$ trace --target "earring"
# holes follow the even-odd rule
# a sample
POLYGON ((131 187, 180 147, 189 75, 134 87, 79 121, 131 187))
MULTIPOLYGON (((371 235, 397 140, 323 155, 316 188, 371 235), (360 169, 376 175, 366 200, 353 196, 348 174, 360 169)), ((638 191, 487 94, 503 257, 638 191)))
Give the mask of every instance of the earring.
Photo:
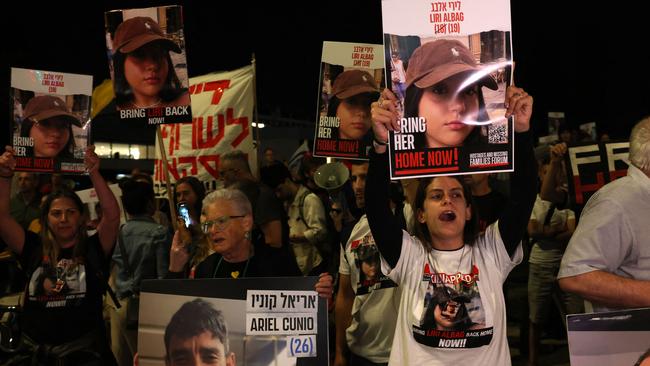
POLYGON ((250 241, 251 239, 251 231, 247 231, 246 233, 245 231, 245 239, 250 241))

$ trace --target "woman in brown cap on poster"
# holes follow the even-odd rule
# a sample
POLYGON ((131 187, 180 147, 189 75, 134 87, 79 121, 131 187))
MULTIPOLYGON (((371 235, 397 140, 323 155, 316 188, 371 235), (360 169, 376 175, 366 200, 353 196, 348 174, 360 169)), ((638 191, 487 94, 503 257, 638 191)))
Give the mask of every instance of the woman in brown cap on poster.
POLYGON ((370 110, 370 104, 378 98, 380 91, 373 77, 366 71, 353 69, 344 71, 336 77, 332 90, 332 97, 329 102, 328 112, 328 116, 335 116, 339 118, 338 139, 357 140, 361 140, 369 131, 371 127, 370 110))
POLYGON ((184 88, 175 72, 169 52, 181 53, 181 48, 172 40, 167 38, 156 21, 148 17, 135 17, 126 20, 118 26, 115 33, 113 62, 114 70, 114 87, 118 109, 137 109, 167 106, 190 105, 189 92, 184 88))
POLYGON ((471 51, 463 44, 456 40, 441 39, 423 44, 414 51, 409 59, 406 75, 406 92, 404 118, 419 117, 424 118, 426 125, 426 133, 416 135, 415 147, 429 147, 427 148, 458 146, 466 142, 479 142, 480 129, 475 126, 490 120, 485 108, 485 104, 481 87, 485 86, 493 90, 497 89, 498 85, 491 75, 477 64, 471 51))
POLYGON ((26 137, 31 138, 34 157, 51 158, 74 158, 75 143, 72 125, 81 127, 81 122, 77 116, 69 111, 65 102, 61 99, 52 95, 42 95, 31 98, 25 108, 20 133, 21 137, 26 137))

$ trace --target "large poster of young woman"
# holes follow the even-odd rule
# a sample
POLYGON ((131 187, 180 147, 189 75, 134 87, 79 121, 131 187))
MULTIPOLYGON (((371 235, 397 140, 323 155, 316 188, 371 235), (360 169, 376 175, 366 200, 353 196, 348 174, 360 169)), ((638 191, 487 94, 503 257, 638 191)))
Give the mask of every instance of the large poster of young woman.
POLYGON ((370 104, 379 97, 380 90, 385 86, 382 53, 382 45, 354 43, 330 42, 325 41, 323 45, 321 64, 317 120, 315 125, 314 156, 333 157, 352 159, 368 159, 368 150, 372 147, 372 138, 370 104))
POLYGON ((90 113, 90 100, 92 92, 92 76, 49 71, 11 68, 11 98, 13 102, 13 111, 11 124, 12 144, 16 159, 16 171, 25 171, 47 173, 81 174, 86 172, 83 160, 89 137, 90 129, 89 119, 90 113))
POLYGON ((506 0, 479 1, 475 0, 443 1, 403 0, 382 0, 382 16, 384 32, 384 47, 388 85, 395 95, 396 107, 400 113, 400 131, 389 135, 391 177, 399 178, 463 174, 482 172, 513 171, 513 121, 505 118, 505 90, 510 81, 512 70, 510 3, 506 0))

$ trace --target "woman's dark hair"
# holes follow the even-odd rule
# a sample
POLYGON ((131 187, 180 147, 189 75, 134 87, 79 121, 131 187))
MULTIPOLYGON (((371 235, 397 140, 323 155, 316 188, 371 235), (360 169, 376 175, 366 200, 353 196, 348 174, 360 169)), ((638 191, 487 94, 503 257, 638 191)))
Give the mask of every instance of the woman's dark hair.
MULTIPOLYGON (((420 239, 427 249, 432 248, 431 236, 426 223, 420 223, 417 219, 418 212, 424 212, 424 203, 426 199, 427 188, 433 181, 436 177, 420 178, 416 194, 414 212, 416 216, 416 223, 414 227, 414 235, 420 239)), ((459 182, 462 187, 467 206, 471 206, 471 219, 466 222, 464 227, 463 240, 465 244, 472 245, 479 233, 478 216, 478 212, 476 206, 472 204, 472 198, 471 189, 461 176, 448 176, 459 182)))
MULTIPOLYGON (((133 102, 133 92, 131 87, 126 80, 124 66, 125 61, 128 54, 124 54, 118 51, 113 56, 114 78, 114 90, 116 98, 116 103, 118 106, 133 102)), ((161 100, 166 103, 172 102, 187 91, 182 85, 175 71, 174 65, 171 59, 168 47, 166 47, 164 42, 158 41, 153 41, 164 50, 166 50, 164 59, 168 66, 168 73, 164 83, 163 89, 159 93, 161 100)))
MULTIPOLYGON (((404 114, 404 118, 415 117, 419 117, 419 103, 425 89, 421 89, 414 84, 411 84, 406 90, 404 103, 405 107, 404 114)), ((486 110, 484 98, 481 87, 479 85, 478 92, 479 108, 478 121, 484 122, 491 120, 486 110)), ((481 142, 481 127, 476 125, 466 138, 464 142, 470 144, 481 142)), ((423 147, 427 146, 426 137, 426 132, 414 133, 415 143, 415 147, 423 147)))
POLYGON ((43 247, 43 256, 48 256, 51 263, 57 263, 61 247, 56 243, 49 227, 49 211, 54 200, 61 198, 67 198, 71 200, 79 211, 81 215, 81 219, 79 225, 77 235, 80 241, 75 246, 73 250, 73 258, 81 261, 86 252, 85 241, 86 237, 85 222, 84 218, 87 213, 83 203, 76 193, 68 189, 64 188, 55 191, 48 195, 42 205, 40 221, 42 228, 40 234, 41 240, 43 247))
MULTIPOLYGON (((337 110, 339 106, 343 100, 340 99, 333 94, 329 100, 327 116, 331 117, 335 117, 337 114, 337 110)), ((381 93, 367 92, 358 94, 346 99, 353 99, 366 98, 370 101, 367 106, 370 111, 370 104, 378 99, 381 93)), ((338 128, 334 127, 336 128, 332 128, 332 136, 338 137, 338 128)))
MULTIPOLYGON (((72 129, 72 123, 69 123, 68 128, 69 135, 67 143, 61 151, 56 157, 59 158, 74 158, 74 151, 76 147, 73 130, 72 129)), ((22 121, 21 128, 20 137, 30 137, 30 132, 34 125, 34 123, 31 119, 27 118, 22 121)), ((31 149, 31 153, 33 156, 33 147, 28 147, 28 155, 31 149)))
POLYGON ((41 266, 42 270, 35 280, 34 295, 37 296, 47 295, 44 286, 45 280, 49 279, 52 283, 52 285, 55 285, 57 281, 57 275, 55 267, 51 266, 41 266))
MULTIPOLYGON (((202 209, 203 199, 205 198, 206 194, 205 188, 203 184, 200 180, 193 176, 186 176, 176 181, 175 187, 178 187, 179 185, 184 183, 189 185, 194 193, 196 194, 197 200, 194 208, 197 215, 199 215, 202 213, 202 209)), ((178 203, 175 194, 174 197, 176 206, 178 203)))

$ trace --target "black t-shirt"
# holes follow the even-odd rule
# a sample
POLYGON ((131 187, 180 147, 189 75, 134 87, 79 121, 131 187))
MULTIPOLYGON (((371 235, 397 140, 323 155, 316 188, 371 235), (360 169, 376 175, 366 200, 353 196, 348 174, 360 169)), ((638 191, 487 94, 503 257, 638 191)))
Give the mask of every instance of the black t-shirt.
POLYGON ((295 259, 288 251, 281 248, 273 248, 266 245, 259 239, 254 241, 254 254, 249 260, 236 263, 227 262, 219 253, 214 253, 209 256, 197 266, 195 273, 195 278, 224 278, 277 277, 298 276, 302 275, 296 263, 295 259))
POLYGON ((501 213, 506 206, 508 200, 506 196, 495 190, 493 190, 489 193, 482 196, 473 196, 472 199, 478 208, 479 218, 479 223, 480 231, 483 232, 487 227, 498 219, 501 213))
POLYGON ((19 259, 27 275, 28 283, 26 287, 21 325, 23 331, 36 342, 57 345, 71 341, 98 329, 105 329, 102 315, 103 305, 103 294, 105 290, 105 282, 99 279, 98 271, 105 275, 109 269, 109 259, 104 256, 98 236, 94 235, 85 240, 86 254, 78 260, 73 260, 73 248, 61 249, 57 263, 51 263, 43 258, 43 247, 39 236, 31 232, 26 232, 23 251, 19 259))

